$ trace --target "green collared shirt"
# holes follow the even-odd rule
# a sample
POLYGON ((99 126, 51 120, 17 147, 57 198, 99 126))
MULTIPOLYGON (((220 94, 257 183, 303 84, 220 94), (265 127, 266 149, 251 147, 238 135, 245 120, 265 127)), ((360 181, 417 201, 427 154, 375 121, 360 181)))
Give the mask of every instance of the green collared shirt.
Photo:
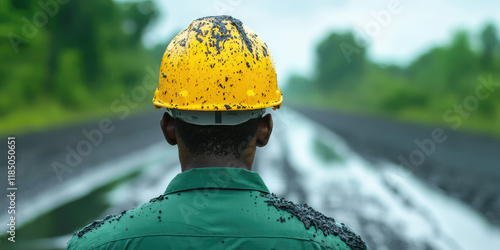
POLYGON ((68 249, 350 249, 340 236, 326 235, 312 226, 306 229, 305 224, 292 214, 286 211, 269 205, 270 198, 268 189, 258 174, 247 170, 234 168, 203 168, 191 170, 178 174, 168 186, 164 194, 143 205, 113 217, 107 217, 103 220, 97 221, 76 233, 68 243, 68 249))

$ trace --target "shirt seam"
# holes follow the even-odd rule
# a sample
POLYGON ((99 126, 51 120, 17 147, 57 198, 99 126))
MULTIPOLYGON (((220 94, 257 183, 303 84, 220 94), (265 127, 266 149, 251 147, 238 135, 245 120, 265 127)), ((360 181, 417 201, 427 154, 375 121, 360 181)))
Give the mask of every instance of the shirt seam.
POLYGON ((92 249, 96 249, 107 244, 113 243, 124 240, 139 238, 153 237, 160 236, 167 236, 188 237, 209 237, 230 238, 255 238, 276 239, 289 239, 302 241, 309 242, 314 242, 324 246, 330 246, 326 244, 313 239, 309 239, 299 238, 287 236, 238 236, 216 235, 193 235, 171 234, 150 234, 152 235, 147 235, 128 237, 117 239, 111 241, 105 242, 92 248, 92 249))
POLYGON ((195 188, 183 189, 174 190, 167 192, 167 191, 163 194, 166 195, 167 195, 175 193, 183 192, 200 189, 215 189, 228 190, 247 191, 257 191, 263 193, 269 194, 270 192, 267 190, 255 188, 230 188, 212 187, 208 187, 210 188, 204 187, 193 187, 195 188))

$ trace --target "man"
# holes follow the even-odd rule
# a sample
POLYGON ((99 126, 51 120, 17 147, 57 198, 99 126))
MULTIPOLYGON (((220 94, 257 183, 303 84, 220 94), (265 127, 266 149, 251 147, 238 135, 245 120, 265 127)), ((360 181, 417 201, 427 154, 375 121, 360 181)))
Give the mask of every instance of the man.
POLYGON ((273 128, 273 122, 270 114, 265 115, 265 109, 271 107, 278 109, 282 102, 282 96, 277 84, 274 64, 266 44, 251 30, 240 21, 229 16, 217 16, 198 19, 174 38, 167 48, 162 60, 159 85, 152 101, 157 108, 168 108, 161 120, 161 128, 167 142, 178 147, 182 173, 177 175, 168 186, 164 194, 139 207, 95 222, 76 233, 68 244, 68 249, 227 249, 366 249, 365 243, 347 227, 305 205, 297 205, 272 195, 258 174, 251 171, 256 149, 267 144, 273 128))

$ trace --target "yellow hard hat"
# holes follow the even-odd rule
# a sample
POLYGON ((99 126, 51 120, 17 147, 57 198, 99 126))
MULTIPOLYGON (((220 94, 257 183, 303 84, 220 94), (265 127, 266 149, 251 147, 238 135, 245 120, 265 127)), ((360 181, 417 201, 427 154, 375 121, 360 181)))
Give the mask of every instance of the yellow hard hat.
POLYGON ((159 79, 159 85, 154 94, 153 103, 158 108, 165 107, 169 110, 176 110, 179 115, 183 111, 230 111, 257 110, 272 107, 276 109, 280 107, 283 100, 280 89, 278 88, 274 62, 267 46, 256 34, 239 20, 230 16, 212 16, 194 20, 189 27, 180 32, 169 44, 162 58, 159 79))

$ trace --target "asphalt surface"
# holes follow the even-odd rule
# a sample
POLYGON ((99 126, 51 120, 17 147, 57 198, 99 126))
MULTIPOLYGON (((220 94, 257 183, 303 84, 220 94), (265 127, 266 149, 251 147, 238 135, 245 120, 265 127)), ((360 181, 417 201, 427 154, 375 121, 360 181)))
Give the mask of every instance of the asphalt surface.
POLYGON ((349 114, 318 109, 308 109, 294 108, 299 112, 333 131, 344 139, 352 149, 365 158, 376 164, 386 161, 393 162, 431 185, 440 189, 449 195, 460 199, 483 214, 493 225, 500 226, 500 173, 500 140, 488 136, 436 127, 429 127, 374 117, 349 114), (430 144, 435 129, 442 129, 443 133, 440 138, 447 138, 444 142, 434 142, 434 149, 430 144), (417 139, 421 146, 423 141, 428 142, 425 147, 421 147, 415 143, 417 139), (413 165, 409 157, 412 153, 414 158, 413 165), (422 161, 417 155, 425 155, 422 161))
MULTIPOLYGON (((68 148, 75 150, 82 141, 89 141, 82 131, 95 131, 106 118, 88 123, 37 133, 16 136, 17 149, 16 196, 19 206, 29 206, 29 201, 43 190, 58 188, 89 171, 96 171, 95 167, 106 161, 124 156, 164 140, 159 127, 159 122, 163 111, 157 110, 151 112, 132 115, 123 119, 116 117, 110 119, 113 131, 109 133, 102 132, 102 141, 91 148, 91 153, 82 157, 81 161, 60 179, 53 168, 55 161, 67 166, 68 148)), ((423 163, 410 169, 411 173, 428 183, 442 190, 449 195, 460 199, 481 213, 493 224, 500 225, 500 185, 498 181, 500 177, 500 141, 484 136, 450 130, 443 130, 447 138, 445 142, 435 144, 435 149, 424 159, 423 163)), ((387 160, 401 165, 400 155, 409 161, 409 154, 416 150, 423 151, 413 141, 418 140, 422 141, 432 137, 432 131, 436 128, 385 120, 380 118, 339 113, 321 110, 294 108, 299 112, 333 131, 344 139, 352 149, 365 158, 373 162, 375 167, 382 167, 387 160)), ((300 203, 307 201, 307 194, 304 188, 299 185, 301 177, 287 160, 290 153, 284 150, 281 163, 282 167, 279 171, 283 176, 286 193, 280 194, 286 197, 293 197, 295 202, 300 203)), ((401 246, 406 244, 394 230, 386 227, 383 232, 389 242, 384 245, 401 246)), ((7 208, 8 201, 6 196, 1 196, 0 203, 7 208)), ((1 171, 0 178, 5 180, 7 175, 6 171, 1 171)), ((6 159, 6 151, 1 151, 0 157, 6 159)), ((384 229, 382 224, 373 222, 376 227, 384 229)), ((257 171, 264 166, 255 166, 257 171)), ((368 239, 372 246, 376 244, 368 239)), ((278 136, 277 140, 284 139, 278 136)))
MULTIPOLYGON (((99 124, 103 119, 83 124, 36 133, 23 135, 16 137, 17 151, 16 183, 18 187, 18 200, 35 195, 44 188, 69 181, 103 161, 124 155, 165 139, 158 127, 162 112, 158 110, 151 112, 138 114, 122 119, 118 117, 111 119, 114 130, 110 133, 103 133, 102 143, 92 147, 92 152, 87 156, 83 156, 81 162, 75 167, 71 167, 72 172, 63 173, 61 182, 53 167, 55 161, 67 166, 68 147, 76 151, 79 142, 89 140, 81 131, 85 130, 89 131, 99 128, 99 124)), ((446 141, 442 143, 435 143, 435 150, 427 156, 421 165, 411 165, 410 172, 453 196, 458 197, 483 213, 496 224, 500 224, 500 144, 500 140, 485 136, 445 129, 446 141)), ((387 160, 408 168, 398 157, 403 157, 411 164, 409 156, 412 151, 423 151, 415 144, 415 140, 423 141, 432 137, 432 131, 436 128, 386 120, 375 117, 362 116, 308 108, 309 109, 293 108, 302 114, 323 125, 343 138, 353 150, 369 160, 376 163, 387 160)), ((7 171, 1 171, 0 178, 7 179, 7 171)), ((5 159, 7 151, 1 151, 0 157, 5 159)), ((0 199, 2 204, 7 204, 6 196, 0 199)))
MULTIPOLYGON (((17 186, 16 197, 19 206, 28 206, 30 200, 42 191, 50 188, 56 190, 64 184, 88 171, 93 171, 94 167, 105 161, 123 156, 165 139, 158 124, 163 113, 157 109, 152 112, 133 115, 120 119, 120 117, 110 118, 105 117, 99 120, 77 125, 40 132, 16 136, 16 188, 17 186), (106 128, 114 131, 107 133, 101 130, 102 138, 94 134, 96 145, 92 144, 90 149, 83 148, 80 162, 70 156, 70 161, 77 163, 72 166, 66 160, 71 150, 78 151, 78 145, 84 141, 91 142, 82 132, 83 130, 90 131, 100 130, 100 122, 108 119, 112 121, 106 128), (67 167, 71 171, 60 172, 59 177, 53 166, 55 161, 67 167)), ((1 207, 8 207, 8 199, 4 194, 0 199, 1 207)), ((1 183, 7 183, 2 180, 7 180, 7 170, 0 172, 1 183)), ((7 159, 7 150, 1 150, 0 159, 7 159)))
MULTIPOLYGON (((160 119, 163 113, 157 110, 151 112, 126 116, 123 120, 119 117, 109 118, 105 117, 95 121, 41 132, 19 135, 10 135, 16 137, 16 202, 17 226, 31 219, 45 209, 56 206, 62 202, 67 202, 68 197, 62 197, 60 192, 64 190, 77 179, 91 172, 98 172, 96 167, 105 162, 109 162, 141 149, 165 139, 159 127, 160 119), (78 151, 79 144, 91 145, 90 149, 80 146, 84 153, 79 161, 75 160, 73 154, 68 153, 72 150, 78 151), (101 131, 102 138, 94 134, 94 144, 89 144, 90 140, 81 132, 85 130, 94 132, 101 131), (47 197, 48 193, 53 194, 52 201, 43 202, 45 206, 40 206, 40 197, 47 197), (107 133, 99 129, 102 121, 112 121, 106 128, 107 133), (56 162, 64 166, 58 176, 54 168, 56 162), (69 165, 67 160, 69 155, 73 155, 68 158, 76 164, 69 165), (113 131, 109 132, 112 127, 113 131)), ((0 200, 0 218, 3 222, 8 220, 7 207, 9 207, 9 201, 7 195, 1 195, 0 200)), ((6 191, 7 181, 7 170, 5 165, 0 173, 0 178, 3 187, 6 191)), ((1 150, 0 159, 7 159, 7 150, 1 150)), ((7 140, 5 135, 5 146, 7 140)))

